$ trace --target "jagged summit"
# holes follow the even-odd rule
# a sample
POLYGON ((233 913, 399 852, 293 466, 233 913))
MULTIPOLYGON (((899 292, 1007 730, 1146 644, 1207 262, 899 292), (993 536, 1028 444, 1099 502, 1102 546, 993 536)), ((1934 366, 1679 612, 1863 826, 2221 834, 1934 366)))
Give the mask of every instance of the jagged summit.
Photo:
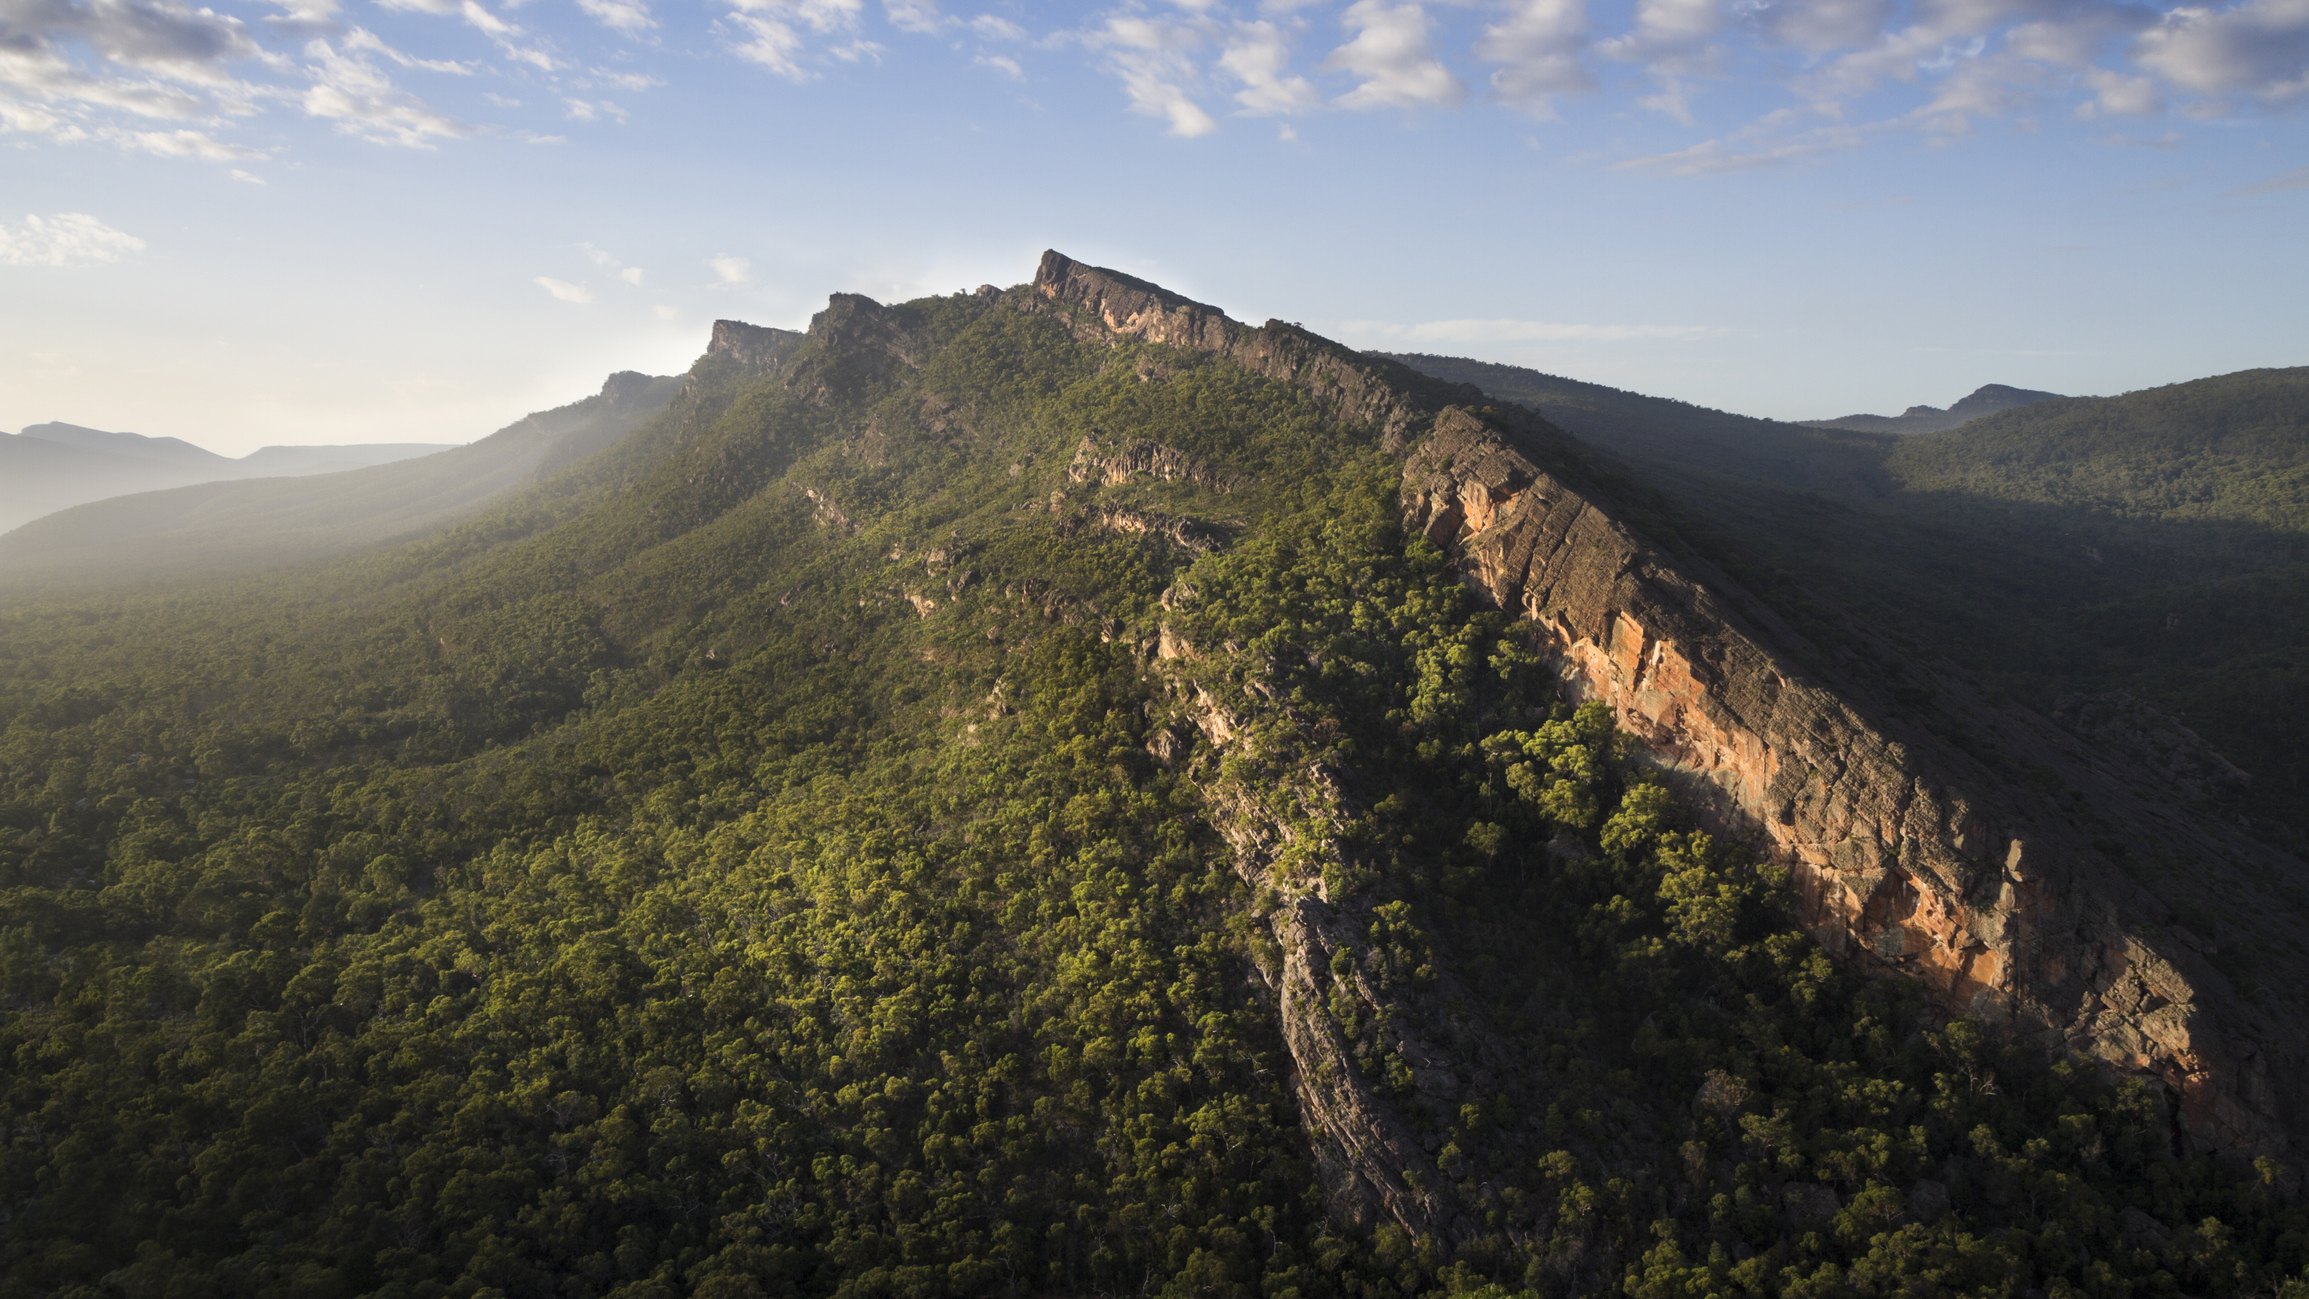
POLYGON ((792 350, 806 335, 793 331, 724 319, 714 321, 706 356, 727 358, 745 365, 766 365, 792 350))

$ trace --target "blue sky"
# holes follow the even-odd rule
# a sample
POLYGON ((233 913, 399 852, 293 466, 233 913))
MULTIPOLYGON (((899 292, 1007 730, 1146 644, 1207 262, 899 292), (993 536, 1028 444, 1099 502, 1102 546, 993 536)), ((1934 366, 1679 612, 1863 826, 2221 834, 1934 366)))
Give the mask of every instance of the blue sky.
POLYGON ((837 289, 893 299, 1026 279, 1044 246, 1151 278, 1255 321, 1279 315, 1359 346, 1477 356, 1760 415, 1800 418, 1948 403, 1983 382, 2102 394, 2309 356, 2309 0, 2161 7, 2088 0, 1509 0, 1042 5, 919 0, 307 0, 194 7, 171 0, 0 0, 0 429, 52 419, 187 438, 231 455, 280 442, 462 441, 593 390, 610 369, 679 372, 720 316, 798 328, 837 289))

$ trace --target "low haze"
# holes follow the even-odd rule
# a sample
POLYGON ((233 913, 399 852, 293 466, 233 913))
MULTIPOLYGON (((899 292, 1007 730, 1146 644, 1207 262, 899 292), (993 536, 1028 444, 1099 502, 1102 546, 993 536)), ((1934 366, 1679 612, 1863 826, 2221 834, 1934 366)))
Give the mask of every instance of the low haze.
POLYGON ((0 206, 0 428, 50 421, 184 438, 229 456, 276 443, 461 441, 592 391, 612 369, 679 373, 719 316, 797 328, 837 289, 895 298, 1026 279, 1046 245, 1164 282, 1253 321, 1280 314, 1361 347, 1482 357, 1758 415, 1806 420, 1951 402, 1985 383, 2096 395, 2300 359, 2309 271, 2298 245, 2309 206, 2309 16, 2270 1, 2164 10, 2122 4, 1594 3, 989 6, 782 0, 690 7, 621 1, 184 4, 8 5, 0 114, 10 148, 0 206))

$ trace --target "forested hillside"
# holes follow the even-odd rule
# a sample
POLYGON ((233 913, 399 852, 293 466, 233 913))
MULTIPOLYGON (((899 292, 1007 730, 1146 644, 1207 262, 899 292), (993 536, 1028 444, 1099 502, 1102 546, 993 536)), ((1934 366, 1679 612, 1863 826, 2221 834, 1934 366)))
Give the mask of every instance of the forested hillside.
POLYGON ((1401 358, 1423 370, 1527 405, 1634 466, 1671 501, 1682 529, 1819 640, 1834 644, 1843 612, 1898 634, 1910 647, 1963 664, 2028 706, 2077 717, 2098 707, 2134 713, 2139 699, 2168 715, 2117 729, 2137 757, 2189 743, 2175 728, 2184 724, 2252 776, 2222 796, 2270 838, 2299 850, 2309 835, 2309 663, 2309 369, 2249 371, 2110 398, 2058 398, 1993 412, 1952 431, 1899 437, 1759 421, 1503 366, 1433 357, 1401 358))
MULTIPOLYGON (((753 1296, 1120 1295, 2234 1295, 2267 1293, 2309 1263, 2299 1170, 2178 1142, 2166 1092, 1931 1006, 1914 981, 1843 972, 1805 934, 1787 872, 1699 826, 1598 706, 1565 703, 1531 624, 1482 606, 1441 548, 1403 528, 1395 441, 1416 443, 1453 393, 1390 366, 1376 373, 1403 428, 1357 414, 1334 389, 1261 377, 1217 355, 1124 338, 1028 287, 887 306, 840 295, 791 346, 722 333, 668 406, 625 440, 416 543, 319 565, 159 591, 17 597, 0 622, 0 1296, 753 1296)), ((1588 453, 1536 420, 1505 425, 1577 474, 1588 453)), ((1352 354, 1280 326, 1261 340, 1320 360, 1352 354)))

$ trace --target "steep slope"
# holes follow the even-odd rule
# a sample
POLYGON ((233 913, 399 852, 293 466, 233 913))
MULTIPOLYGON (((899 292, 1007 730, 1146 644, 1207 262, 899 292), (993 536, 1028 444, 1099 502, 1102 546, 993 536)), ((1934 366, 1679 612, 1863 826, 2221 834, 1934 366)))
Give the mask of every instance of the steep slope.
MULTIPOLYGON (((2301 477, 2309 446, 2302 370, 2252 371, 2111 398, 2061 398, 1989 415, 1955 431, 1899 439, 1798 431, 1626 394, 1585 411, 1534 406, 1635 466, 1671 501, 1679 530, 1694 538, 1815 642, 1832 647, 1843 639, 1841 611, 1854 612, 1911 651, 1950 659, 2046 715, 2123 694, 2166 714, 2160 729, 2196 732, 2252 776, 2213 792, 2273 840, 2298 851, 2309 843, 2309 743, 2293 720, 2309 702, 2309 495, 2301 477)), ((1476 374, 1499 397, 1536 402, 1565 382, 1501 367, 1416 359, 1442 375, 1476 374)))
POLYGON ((109 432, 54 422, 26 427, 20 435, 0 435, 0 533, 57 510, 86 501, 211 481, 332 472, 406 459, 448 449, 451 444, 362 444, 328 447, 268 446, 235 461, 180 440, 109 432))
POLYGON ((336 555, 437 528, 503 493, 568 466, 618 441, 674 398, 679 380, 622 372, 609 377, 600 394, 551 411, 539 412, 468 446, 333 472, 309 448, 265 448, 245 459, 259 470, 308 475, 210 483, 116 497, 59 511, 0 536, 0 590, 31 590, 214 575, 336 555))
POLYGON ((2060 394, 1989 383, 1944 409, 1925 405, 1912 406, 1897 417, 1860 414, 1825 420, 1799 421, 1808 427, 1900 434, 1931 433, 1957 428, 1979 417, 2030 404, 2061 399, 2060 394))
MULTIPOLYGON (((1461 556, 1470 576, 1497 606, 1536 623, 1574 694, 1602 700, 1724 832, 1763 842, 1798 872, 1814 934, 1831 951, 1900 968, 1924 980, 1951 1011, 2011 1024, 2124 1068, 2156 1073, 2182 1098, 2182 1120, 2194 1138, 2218 1147, 2284 1149, 2309 1120, 2309 1002, 2273 988, 2255 1005, 2193 949, 2164 934, 2181 907, 2220 915, 2256 948, 2302 960, 2293 940, 2309 879, 2303 864, 2161 797, 2153 775, 2099 762, 2076 740, 2023 709, 1991 707, 1977 689, 1855 636, 1876 661, 1835 668, 1712 566, 1643 540, 1615 519, 1613 500, 1565 473, 1565 451, 1542 440, 1546 426, 1445 406, 1403 470, 1405 523, 1461 556), (1967 742, 1961 750, 1923 725, 1894 722, 1895 699, 1867 682, 1905 681, 1918 709, 1967 742), (2187 867, 2140 888, 2122 866, 2134 854, 2187 867), (2054 793, 2078 800, 2075 812, 2044 806, 2054 793)), ((1037 284, 1126 336, 1184 340, 1320 392, 1342 382, 1301 363, 1276 363, 1256 332, 1118 277, 1047 265, 1037 284)), ((1373 367, 1360 376, 1376 387, 1387 371, 1373 367)))
MULTIPOLYGON (((2195 968, 2078 835, 2114 781, 2035 796, 1892 714, 1868 683, 1908 665, 1823 666, 1688 549, 1631 531, 1648 498, 1543 420, 1276 322, 1257 330, 1153 286, 1051 253, 1030 285, 893 305, 837 294, 803 337, 724 323, 669 405, 614 446, 407 546, 222 582, 0 604, 0 1073, 0 1292, 699 1295, 1223 1294, 1386 1299, 1433 1293, 2258 1292, 2301 1269, 2309 1224, 2286 1167, 2213 1152, 2290 1138, 2289 1040, 2265 1041, 2266 1096, 2232 1032, 2259 1011, 2195 968), (2063 956, 2109 977, 2087 1015, 2055 1001, 2063 956)), ((2233 843, 2151 796, 2136 851, 2233 843)), ((2177 878, 2301 868, 2266 856, 2149 863, 2177 878)), ((2296 982, 2270 968, 2272 1039, 2296 982)))

